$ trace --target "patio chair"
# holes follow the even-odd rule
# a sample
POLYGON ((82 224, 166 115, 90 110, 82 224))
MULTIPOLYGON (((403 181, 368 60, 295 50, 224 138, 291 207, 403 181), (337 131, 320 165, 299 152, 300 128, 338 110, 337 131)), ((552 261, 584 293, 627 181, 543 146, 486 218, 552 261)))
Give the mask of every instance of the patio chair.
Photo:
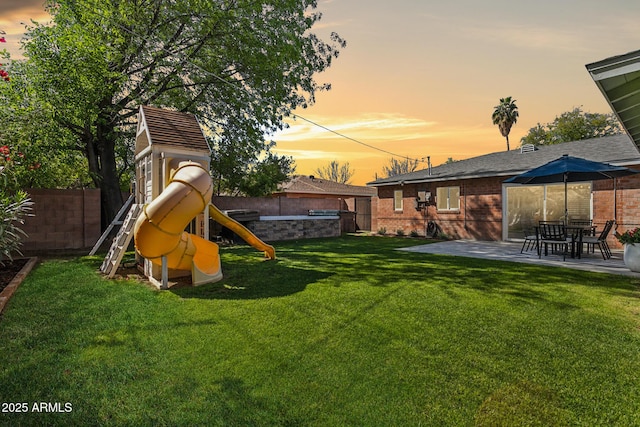
POLYGON ((598 245, 604 260, 611 259, 612 254, 606 239, 612 228, 615 220, 608 220, 605 225, 599 236, 584 236, 582 239, 582 243, 587 245, 587 251, 590 244, 593 252, 595 252, 595 246, 598 245))
POLYGON ((546 257, 548 254, 548 246, 552 244, 552 251, 562 247, 563 261, 566 260, 566 255, 569 249, 569 245, 573 245, 573 238, 567 236, 565 227, 563 222, 540 222, 539 229, 538 252, 539 258, 541 258, 543 246, 545 255, 546 257))
POLYGON ((524 241, 521 250, 521 255, 526 249, 527 251, 538 248, 538 237, 535 230, 531 230, 530 228, 523 228, 524 237, 524 241))

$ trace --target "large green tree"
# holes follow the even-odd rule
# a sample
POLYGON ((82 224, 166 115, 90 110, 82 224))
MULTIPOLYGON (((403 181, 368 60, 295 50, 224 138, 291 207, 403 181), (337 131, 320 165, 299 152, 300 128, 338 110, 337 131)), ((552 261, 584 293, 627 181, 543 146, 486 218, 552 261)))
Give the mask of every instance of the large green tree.
POLYGON ((511 128, 517 121, 519 115, 518 108, 511 96, 505 98, 501 98, 498 105, 494 107, 494 110, 492 114, 492 120, 493 124, 498 126, 501 134, 506 139, 507 151, 510 151, 509 135, 511 128))
POLYGON ((552 122, 542 125, 539 123, 528 132, 521 140, 521 145, 527 144, 540 145, 548 145, 618 134, 622 132, 620 124, 613 114, 607 114, 583 112, 582 107, 577 107, 572 110, 565 112, 555 118, 552 122))
POLYGON ((25 60, 11 65, 11 89, 20 95, 13 112, 27 121, 29 111, 40 111, 38 126, 45 126, 47 142, 82 152, 86 158, 89 172, 95 185, 101 189, 106 220, 111 219, 121 203, 120 176, 130 163, 130 150, 137 111, 140 105, 153 105, 196 114, 206 128, 214 151, 228 157, 234 152, 246 152, 239 161, 267 159, 270 146, 264 136, 284 127, 283 120, 296 108, 314 103, 316 92, 331 87, 315 81, 316 74, 328 68, 346 43, 334 32, 325 41, 311 31, 321 17, 315 0, 179 0, 48 0, 45 5, 52 18, 51 24, 35 24, 28 29, 23 47, 25 60))
MULTIPOLYGON (((2 68, 4 63, 11 67, 8 51, 0 51, 0 58, 4 58, 0 67, 0 104, 3 108, 0 114, 0 141, 9 145, 13 151, 20 154, 20 158, 12 164, 12 176, 19 188, 58 188, 85 187, 91 185, 85 158, 80 151, 66 149, 74 146, 69 134, 62 129, 52 120, 50 108, 33 101, 23 79, 10 78, 16 75, 10 67, 8 71, 2 68)), ((19 67, 21 63, 13 63, 19 67)), ((5 37, 0 37, 1 43, 5 37)))
MULTIPOLYGON (((216 184, 215 195, 243 195, 252 197, 267 196, 274 192, 280 183, 288 180, 295 170, 293 158, 286 156, 280 156, 268 151, 263 158, 256 160, 253 154, 244 152, 241 145, 234 147, 226 147, 226 149, 219 149, 214 152, 212 158, 212 175, 216 184)), ((275 144, 271 142, 269 148, 275 144)))

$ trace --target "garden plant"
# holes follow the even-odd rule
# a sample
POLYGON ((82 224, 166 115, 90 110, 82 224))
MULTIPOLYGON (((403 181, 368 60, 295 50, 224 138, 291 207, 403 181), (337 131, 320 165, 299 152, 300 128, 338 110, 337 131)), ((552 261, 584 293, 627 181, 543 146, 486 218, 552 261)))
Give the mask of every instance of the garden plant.
MULTIPOLYGON (((22 239, 26 236, 21 227, 26 216, 30 215, 33 203, 26 192, 18 188, 12 173, 12 167, 16 160, 12 156, 11 150, 8 145, 0 146, 0 266, 4 265, 4 261, 9 260, 10 262, 15 254, 21 254, 20 249, 22 243, 22 239)), ((15 154, 18 158, 23 157, 19 152, 15 154)))

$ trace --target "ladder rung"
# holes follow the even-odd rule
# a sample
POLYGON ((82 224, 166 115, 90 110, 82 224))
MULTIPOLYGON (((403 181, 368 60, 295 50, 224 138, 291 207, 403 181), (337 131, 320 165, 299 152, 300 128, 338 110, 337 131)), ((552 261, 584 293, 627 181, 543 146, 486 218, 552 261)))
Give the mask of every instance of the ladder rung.
POLYGON ((109 277, 113 277, 122 258, 130 242, 133 227, 138 216, 141 206, 134 204, 127 214, 116 236, 113 240, 110 248, 100 270, 109 277))

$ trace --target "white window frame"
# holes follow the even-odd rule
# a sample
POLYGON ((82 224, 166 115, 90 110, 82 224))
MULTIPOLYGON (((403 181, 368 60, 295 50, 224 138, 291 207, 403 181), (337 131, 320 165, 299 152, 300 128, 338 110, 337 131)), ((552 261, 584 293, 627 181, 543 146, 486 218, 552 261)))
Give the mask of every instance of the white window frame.
POLYGON ((446 187, 438 187, 436 190, 436 195, 440 196, 442 190, 446 188, 446 207, 441 206, 441 201, 442 203, 441 197, 437 197, 436 204, 437 210, 441 212, 447 212, 460 211, 460 186, 448 186, 446 187), (455 200, 455 207, 452 207, 451 190, 456 188, 458 196, 455 200))
POLYGON ((395 212, 399 212, 403 211, 403 190, 401 189, 399 190, 394 190, 394 195, 393 200, 394 210, 395 212))

